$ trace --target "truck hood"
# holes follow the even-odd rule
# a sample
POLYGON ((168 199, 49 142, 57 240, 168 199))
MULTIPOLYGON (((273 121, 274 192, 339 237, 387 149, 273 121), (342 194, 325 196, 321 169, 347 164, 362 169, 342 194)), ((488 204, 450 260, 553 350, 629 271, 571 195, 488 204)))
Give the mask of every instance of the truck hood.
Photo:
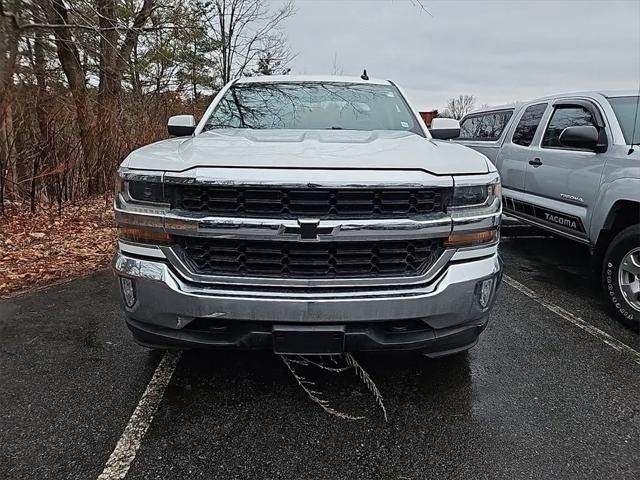
POLYGON ((476 151, 454 143, 427 139, 410 132, 394 131, 310 130, 270 130, 226 129, 205 132, 193 137, 168 139, 141 148, 131 153, 123 163, 124 167, 135 169, 180 172, 196 167, 217 167, 363 169, 419 170, 436 175, 481 174, 489 172, 486 157, 476 151))

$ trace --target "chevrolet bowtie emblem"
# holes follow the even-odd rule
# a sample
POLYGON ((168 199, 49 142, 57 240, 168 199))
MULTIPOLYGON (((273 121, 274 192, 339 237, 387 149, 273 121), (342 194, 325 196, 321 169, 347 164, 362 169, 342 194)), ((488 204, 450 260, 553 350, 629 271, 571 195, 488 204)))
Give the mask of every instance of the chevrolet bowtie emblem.
POLYGON ((300 239, 309 240, 318 239, 318 235, 330 234, 334 231, 334 227, 319 227, 319 220, 310 219, 308 220, 298 220, 298 226, 284 226, 284 227, 281 233, 288 234, 299 235, 300 239))

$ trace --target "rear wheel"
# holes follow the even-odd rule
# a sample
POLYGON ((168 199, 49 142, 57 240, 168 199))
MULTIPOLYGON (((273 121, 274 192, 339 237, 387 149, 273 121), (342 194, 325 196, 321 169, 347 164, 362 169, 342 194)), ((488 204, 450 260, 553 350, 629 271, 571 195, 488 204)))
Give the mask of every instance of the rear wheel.
POLYGON ((620 320, 636 332, 640 333, 640 225, 633 225, 623 230, 615 236, 604 255, 603 264, 603 283, 606 295, 610 304, 617 313, 620 320))

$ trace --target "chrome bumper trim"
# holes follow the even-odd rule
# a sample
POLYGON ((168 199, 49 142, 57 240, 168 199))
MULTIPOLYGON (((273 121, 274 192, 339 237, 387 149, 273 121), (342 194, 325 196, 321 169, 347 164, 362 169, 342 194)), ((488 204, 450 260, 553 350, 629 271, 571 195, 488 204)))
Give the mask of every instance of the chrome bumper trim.
POLYGON ((157 258, 165 259, 166 257, 162 250, 158 246, 138 244, 122 240, 118 240, 118 250, 126 254, 131 254, 137 256, 157 258))
POLYGON ((491 245, 484 245, 473 247, 459 248, 451 258, 451 261, 463 261, 490 256, 496 255, 498 252, 498 245, 500 244, 496 243, 491 245))
POLYGON ((330 289, 307 291, 248 289, 224 285, 213 287, 187 283, 177 276, 165 262, 128 257, 119 251, 112 264, 116 275, 133 278, 138 299, 133 308, 125 310, 130 317, 140 321, 172 328, 179 328, 195 318, 208 317, 222 317, 235 320, 250 320, 288 322, 349 322, 425 318, 433 328, 441 328, 470 321, 484 316, 491 306, 481 310, 476 300, 477 282, 489 278, 499 279, 501 268, 497 255, 464 263, 451 264, 429 283, 403 288, 394 287, 386 288, 382 287, 352 290, 330 289))

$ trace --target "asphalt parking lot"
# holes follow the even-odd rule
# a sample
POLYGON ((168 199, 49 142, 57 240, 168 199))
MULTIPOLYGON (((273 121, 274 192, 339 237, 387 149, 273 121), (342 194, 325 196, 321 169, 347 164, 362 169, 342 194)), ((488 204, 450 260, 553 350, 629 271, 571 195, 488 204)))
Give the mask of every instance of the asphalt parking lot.
POLYGON ((115 447, 127 460, 127 479, 193 479, 197 478, 280 479, 571 478, 640 479, 640 337, 618 324, 603 302, 597 282, 590 276, 588 251, 573 243, 521 227, 511 234, 505 227, 502 248, 507 273, 490 324, 479 344, 467 354, 436 360, 411 356, 355 355, 382 392, 389 420, 385 422, 371 395, 352 374, 332 374, 312 368, 304 371, 337 410, 366 415, 365 421, 347 421, 327 415, 304 394, 279 357, 269 353, 184 352, 180 358, 147 351, 132 343, 112 296, 110 272, 104 272, 0 303, 0 479, 95 479, 115 465, 109 462, 115 447), (147 389, 152 377, 163 385, 147 389), (161 361, 165 372, 153 375, 161 361))

